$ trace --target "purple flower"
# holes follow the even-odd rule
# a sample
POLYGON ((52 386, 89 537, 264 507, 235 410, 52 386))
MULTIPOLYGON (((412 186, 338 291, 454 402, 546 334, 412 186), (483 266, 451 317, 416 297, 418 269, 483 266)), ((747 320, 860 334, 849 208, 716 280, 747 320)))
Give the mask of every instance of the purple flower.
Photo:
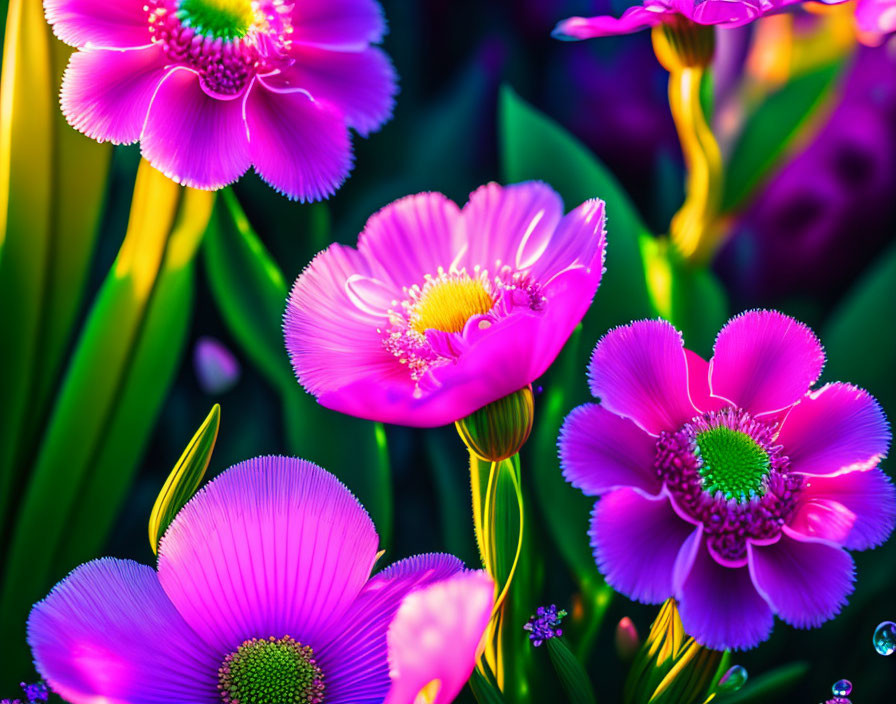
POLYGON ((217 189, 238 179, 251 165, 268 184, 292 199, 317 200, 332 194, 350 172, 352 157, 348 127, 366 136, 390 117, 397 80, 387 55, 370 45, 381 41, 386 25, 376 0, 115 0, 44 0, 45 13, 58 38, 80 49, 72 56, 62 83, 61 105, 68 122, 89 137, 118 144, 140 142, 143 156, 155 167, 179 183, 196 188, 217 189))
POLYGON ((264 701, 348 703, 357 704, 382 702, 390 688, 387 631, 404 598, 412 591, 462 573, 463 565, 453 556, 433 554, 405 559, 369 578, 377 553, 378 538, 370 518, 354 497, 333 475, 303 460, 265 456, 236 465, 212 481, 181 510, 161 540, 157 571, 132 561, 103 558, 78 567, 33 608, 27 629, 37 668, 55 692, 75 704, 109 701, 118 704, 250 702, 262 690, 264 701))
POLYGON ((215 338, 203 336, 197 340, 194 350, 193 358, 194 368, 200 387, 206 394, 215 395, 225 393, 234 387, 238 381, 241 373, 240 366, 233 354, 225 345, 215 338))
POLYGON ((522 627, 529 632, 529 639, 535 647, 539 647, 547 640, 562 636, 563 631, 560 627, 562 620, 568 613, 564 610, 558 611, 555 604, 547 607, 538 607, 535 615, 522 627))
POLYGON ((360 417, 412 426, 430 427, 450 423, 529 385, 548 368, 589 306, 601 279, 604 250, 604 202, 590 199, 564 217, 561 197, 545 184, 532 182, 503 187, 492 183, 475 191, 463 209, 439 193, 424 193, 399 199, 371 217, 359 238, 358 250, 335 244, 317 256, 297 280, 288 300, 284 326, 286 345, 300 383, 326 407, 360 417))
MULTIPOLYGON (((717 25, 728 28, 738 27, 749 23, 765 15, 778 12, 791 5, 801 3, 805 0, 643 0, 642 4, 628 8, 619 19, 611 16, 581 17, 572 17, 558 23, 553 32, 553 37, 564 40, 576 40, 630 33, 670 21, 677 15, 701 25, 717 25)), ((838 4, 846 0, 825 0, 827 4, 838 4)))
POLYGON ((896 518, 896 491, 878 464, 887 452, 891 434, 880 406, 866 391, 838 381, 811 391, 825 362, 822 346, 806 326, 775 311, 751 311, 731 319, 719 333, 710 364, 683 346, 681 335, 666 321, 640 321, 610 331, 596 346, 590 365, 590 389, 602 402, 578 407, 567 418, 560 433, 560 454, 565 478, 587 494, 600 496, 593 513, 590 533, 597 565, 612 587, 638 601, 656 604, 674 596, 686 631, 705 647, 749 649, 770 635, 774 614, 796 627, 815 627, 837 614, 852 590, 855 566, 847 551, 876 547, 889 536, 896 518))

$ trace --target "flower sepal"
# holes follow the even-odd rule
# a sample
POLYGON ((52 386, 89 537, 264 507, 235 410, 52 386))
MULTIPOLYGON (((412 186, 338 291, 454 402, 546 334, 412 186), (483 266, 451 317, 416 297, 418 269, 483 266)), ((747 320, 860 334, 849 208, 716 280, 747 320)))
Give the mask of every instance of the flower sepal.
POLYGON ((532 386, 528 385, 522 389, 489 404, 481 408, 455 423, 458 432, 468 449, 480 459, 489 462, 499 462, 509 458, 518 453, 527 440, 532 430, 534 417, 534 397, 532 386))

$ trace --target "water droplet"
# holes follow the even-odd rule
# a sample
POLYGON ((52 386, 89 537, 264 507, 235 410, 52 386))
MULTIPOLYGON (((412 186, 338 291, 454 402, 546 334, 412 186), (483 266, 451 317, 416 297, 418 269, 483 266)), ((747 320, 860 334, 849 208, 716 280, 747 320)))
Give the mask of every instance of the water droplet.
POLYGON ((890 621, 886 621, 879 624, 874 632, 873 639, 873 646, 877 653, 884 656, 892 655, 896 650, 896 623, 890 621))
POLYGON ((744 685, 748 678, 748 672, 742 665, 734 665, 719 679, 718 688, 718 692, 734 692, 740 690, 744 685))
POLYGON ((852 692, 852 684, 849 680, 841 679, 832 686, 832 693, 838 697, 844 697, 848 695, 852 692))

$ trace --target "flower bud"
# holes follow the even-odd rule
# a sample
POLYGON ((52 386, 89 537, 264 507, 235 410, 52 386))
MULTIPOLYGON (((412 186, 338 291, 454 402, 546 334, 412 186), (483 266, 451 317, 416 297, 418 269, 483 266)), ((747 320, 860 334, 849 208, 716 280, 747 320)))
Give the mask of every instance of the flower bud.
POLYGON ((457 430, 467 447, 480 459, 489 462, 497 462, 508 458, 516 454, 527 440, 532 429, 534 414, 534 397, 531 384, 521 390, 504 397, 481 408, 461 420, 456 421, 457 430))

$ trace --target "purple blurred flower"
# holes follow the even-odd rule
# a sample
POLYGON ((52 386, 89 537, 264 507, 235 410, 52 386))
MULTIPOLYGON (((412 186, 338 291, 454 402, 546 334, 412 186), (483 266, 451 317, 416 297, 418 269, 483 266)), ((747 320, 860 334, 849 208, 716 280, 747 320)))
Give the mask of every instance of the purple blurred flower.
POLYGON ((223 394, 232 388, 238 382, 240 375, 240 366, 230 350, 219 341, 210 337, 202 337, 197 340, 193 355, 194 369, 200 386, 206 394, 214 395, 223 394))
POLYGON ((288 300, 284 325, 286 345, 300 383, 326 407, 356 416, 409 426, 430 427, 450 423, 527 386, 548 368, 591 303, 602 274, 604 251, 604 202, 590 199, 565 216, 560 196, 544 183, 529 182, 505 187, 490 183, 474 192, 463 209, 439 193, 424 193, 399 199, 371 217, 359 238, 358 250, 335 244, 319 254, 298 278, 288 300))
POLYGON ((377 0, 158 0, 44 0, 46 15, 59 39, 80 49, 72 56, 63 81, 60 104, 69 123, 93 139, 117 143, 140 142, 143 156, 155 167, 179 183, 197 188, 217 189, 238 179, 251 165, 268 184, 292 199, 317 200, 332 194, 349 174, 352 158, 348 127, 365 136, 390 118, 397 79, 387 55, 371 45, 381 41, 386 25, 377 0))
MULTIPOLYGON (((572 17, 560 22, 553 31, 553 37, 564 40, 577 40, 631 33, 669 21, 677 15, 702 25, 717 25, 728 28, 743 26, 765 15, 778 12, 792 5, 799 4, 806 0, 643 0, 642 4, 628 8, 619 19, 611 16, 581 17, 572 17)), ((826 4, 838 4, 847 0, 826 0, 826 4)))
POLYGON ((732 236, 719 258, 719 269, 740 302, 771 302, 783 296, 808 295, 827 305, 836 300, 855 280, 876 252, 891 241, 896 215, 892 194, 896 189, 896 57, 883 48, 861 48, 851 69, 841 80, 839 104, 806 148, 781 168, 755 196, 733 230, 732 236))
POLYGON ((132 561, 103 558, 78 567, 33 608, 28 624, 28 637, 38 669, 54 691, 75 704, 113 701, 119 704, 158 702, 218 703, 254 700, 263 689, 265 702, 325 702, 335 704, 382 702, 390 688, 387 631, 404 598, 412 591, 462 573, 463 565, 453 556, 433 554, 409 558, 368 577, 377 558, 378 538, 372 522, 358 501, 333 475, 301 459, 264 456, 233 466, 206 486, 181 510, 161 540, 157 571, 132 561))
POLYGON ((876 547, 888 537, 896 519, 896 491, 878 464, 889 448, 890 431, 881 407, 866 391, 840 382, 811 390, 823 367, 824 351, 808 327, 775 311, 751 311, 731 319, 719 333, 710 364, 684 347, 681 335, 667 321, 642 321, 614 329, 596 345, 589 369, 591 391, 602 403, 581 405, 566 418, 559 441, 564 477, 587 494, 600 496, 593 513, 590 534, 597 564, 610 586, 638 601, 656 604, 674 596, 686 631, 702 645, 716 649, 746 649, 770 636, 774 614, 795 627, 815 627, 837 614, 853 588, 854 564, 847 551, 876 547))

